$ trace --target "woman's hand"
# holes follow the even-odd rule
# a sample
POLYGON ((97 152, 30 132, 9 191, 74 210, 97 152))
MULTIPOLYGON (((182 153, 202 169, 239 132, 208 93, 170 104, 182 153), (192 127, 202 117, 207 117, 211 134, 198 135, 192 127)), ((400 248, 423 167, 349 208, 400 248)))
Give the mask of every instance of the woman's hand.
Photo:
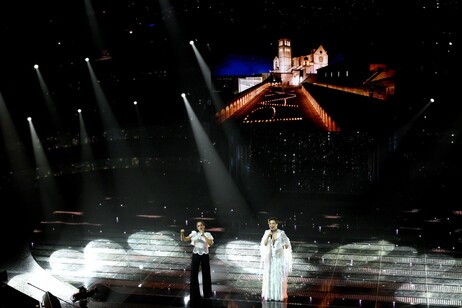
POLYGON ((184 229, 181 229, 180 232, 180 240, 183 241, 184 241, 184 229))

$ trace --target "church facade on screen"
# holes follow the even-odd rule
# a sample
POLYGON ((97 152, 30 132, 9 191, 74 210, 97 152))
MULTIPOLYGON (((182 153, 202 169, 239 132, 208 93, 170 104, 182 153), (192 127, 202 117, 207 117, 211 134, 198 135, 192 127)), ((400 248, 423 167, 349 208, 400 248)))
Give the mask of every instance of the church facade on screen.
POLYGON ((247 77, 238 79, 238 93, 242 92, 260 83, 270 74, 274 83, 281 83, 287 85, 299 85, 309 77, 310 75, 317 74, 318 69, 328 66, 328 55, 322 44, 316 49, 312 49, 308 54, 293 57, 292 54, 291 40, 286 38, 282 38, 278 40, 278 54, 273 61, 273 68, 268 75, 264 74, 259 77, 247 77))
POLYGON ((281 38, 278 42, 278 54, 273 61, 273 69, 271 72, 273 76, 277 76, 281 83, 293 85, 298 85, 311 75, 313 74, 317 74, 318 69, 322 68, 328 65, 328 54, 321 44, 317 49, 313 49, 307 54, 299 56, 292 56, 291 40, 286 38, 281 38))

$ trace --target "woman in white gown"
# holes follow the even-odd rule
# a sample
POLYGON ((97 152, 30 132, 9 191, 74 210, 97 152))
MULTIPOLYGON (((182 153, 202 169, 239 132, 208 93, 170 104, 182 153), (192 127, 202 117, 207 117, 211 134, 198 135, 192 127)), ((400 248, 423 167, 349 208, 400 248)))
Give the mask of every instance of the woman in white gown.
POLYGON ((283 301, 287 300, 288 276, 292 269, 292 247, 289 239, 284 231, 278 229, 278 218, 272 217, 268 219, 269 230, 266 230, 261 240, 260 248, 262 267, 263 265, 262 290, 262 299, 266 300, 283 301))

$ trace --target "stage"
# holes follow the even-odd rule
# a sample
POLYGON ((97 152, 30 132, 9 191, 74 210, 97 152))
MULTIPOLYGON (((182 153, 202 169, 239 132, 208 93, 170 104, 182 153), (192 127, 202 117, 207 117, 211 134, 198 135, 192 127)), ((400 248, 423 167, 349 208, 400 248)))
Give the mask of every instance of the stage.
POLYGON ((442 210, 435 219, 428 219, 425 209, 403 209, 398 213, 386 208, 365 208, 358 204, 338 203, 335 207, 295 209, 289 207, 278 209, 280 220, 279 228, 287 232, 293 247, 293 269, 289 277, 288 298, 287 302, 267 302, 260 299, 261 281, 259 242, 265 229, 268 213, 260 212, 254 217, 246 219, 238 214, 214 214, 207 209, 192 209, 176 216, 168 216, 161 208, 156 215, 120 216, 112 222, 88 223, 75 216, 67 215, 67 219, 43 222, 30 239, 29 247, 23 249, 20 265, 10 261, 7 284, 42 302, 45 290, 60 299, 62 305, 78 306, 79 302, 72 303, 72 297, 82 285, 88 290, 97 289, 97 293, 87 297, 89 307, 144 307, 169 306, 176 307, 193 306, 189 301, 189 269, 192 246, 179 240, 179 230, 184 227, 187 232, 192 231, 197 219, 203 219, 216 240, 210 251, 214 297, 209 300, 201 302, 200 306, 227 307, 288 307, 293 306, 326 307, 454 307, 462 306, 462 263, 459 259, 461 249, 457 233, 461 215, 456 211, 442 210), (425 228, 432 226, 432 234, 425 233, 425 228))

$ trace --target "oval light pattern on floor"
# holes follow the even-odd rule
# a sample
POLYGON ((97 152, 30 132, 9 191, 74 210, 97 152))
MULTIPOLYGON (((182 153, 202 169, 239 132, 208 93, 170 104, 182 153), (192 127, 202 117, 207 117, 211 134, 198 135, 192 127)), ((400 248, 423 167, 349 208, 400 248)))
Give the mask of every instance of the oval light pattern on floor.
POLYGON ((243 240, 234 240, 217 246, 215 255, 227 266, 236 267, 241 269, 248 273, 258 274, 259 272, 260 255, 259 248, 259 243, 243 240))
MULTIPOLYGON (((462 293, 462 289, 457 278, 461 275, 453 271, 455 265, 460 267, 462 262, 446 254, 434 253, 417 255, 412 259, 413 263, 409 263, 408 273, 408 277, 407 281, 401 284, 399 288, 395 291, 395 295, 396 301, 418 305, 426 305, 430 307, 433 305, 459 307, 462 305, 462 298, 452 298, 447 296, 447 292, 457 289, 462 293), (426 289, 419 288, 412 282, 417 282, 422 280, 426 280, 426 289), (431 278, 425 275, 428 271, 432 272, 431 278)), ((398 274, 403 275, 402 271, 398 274)))

